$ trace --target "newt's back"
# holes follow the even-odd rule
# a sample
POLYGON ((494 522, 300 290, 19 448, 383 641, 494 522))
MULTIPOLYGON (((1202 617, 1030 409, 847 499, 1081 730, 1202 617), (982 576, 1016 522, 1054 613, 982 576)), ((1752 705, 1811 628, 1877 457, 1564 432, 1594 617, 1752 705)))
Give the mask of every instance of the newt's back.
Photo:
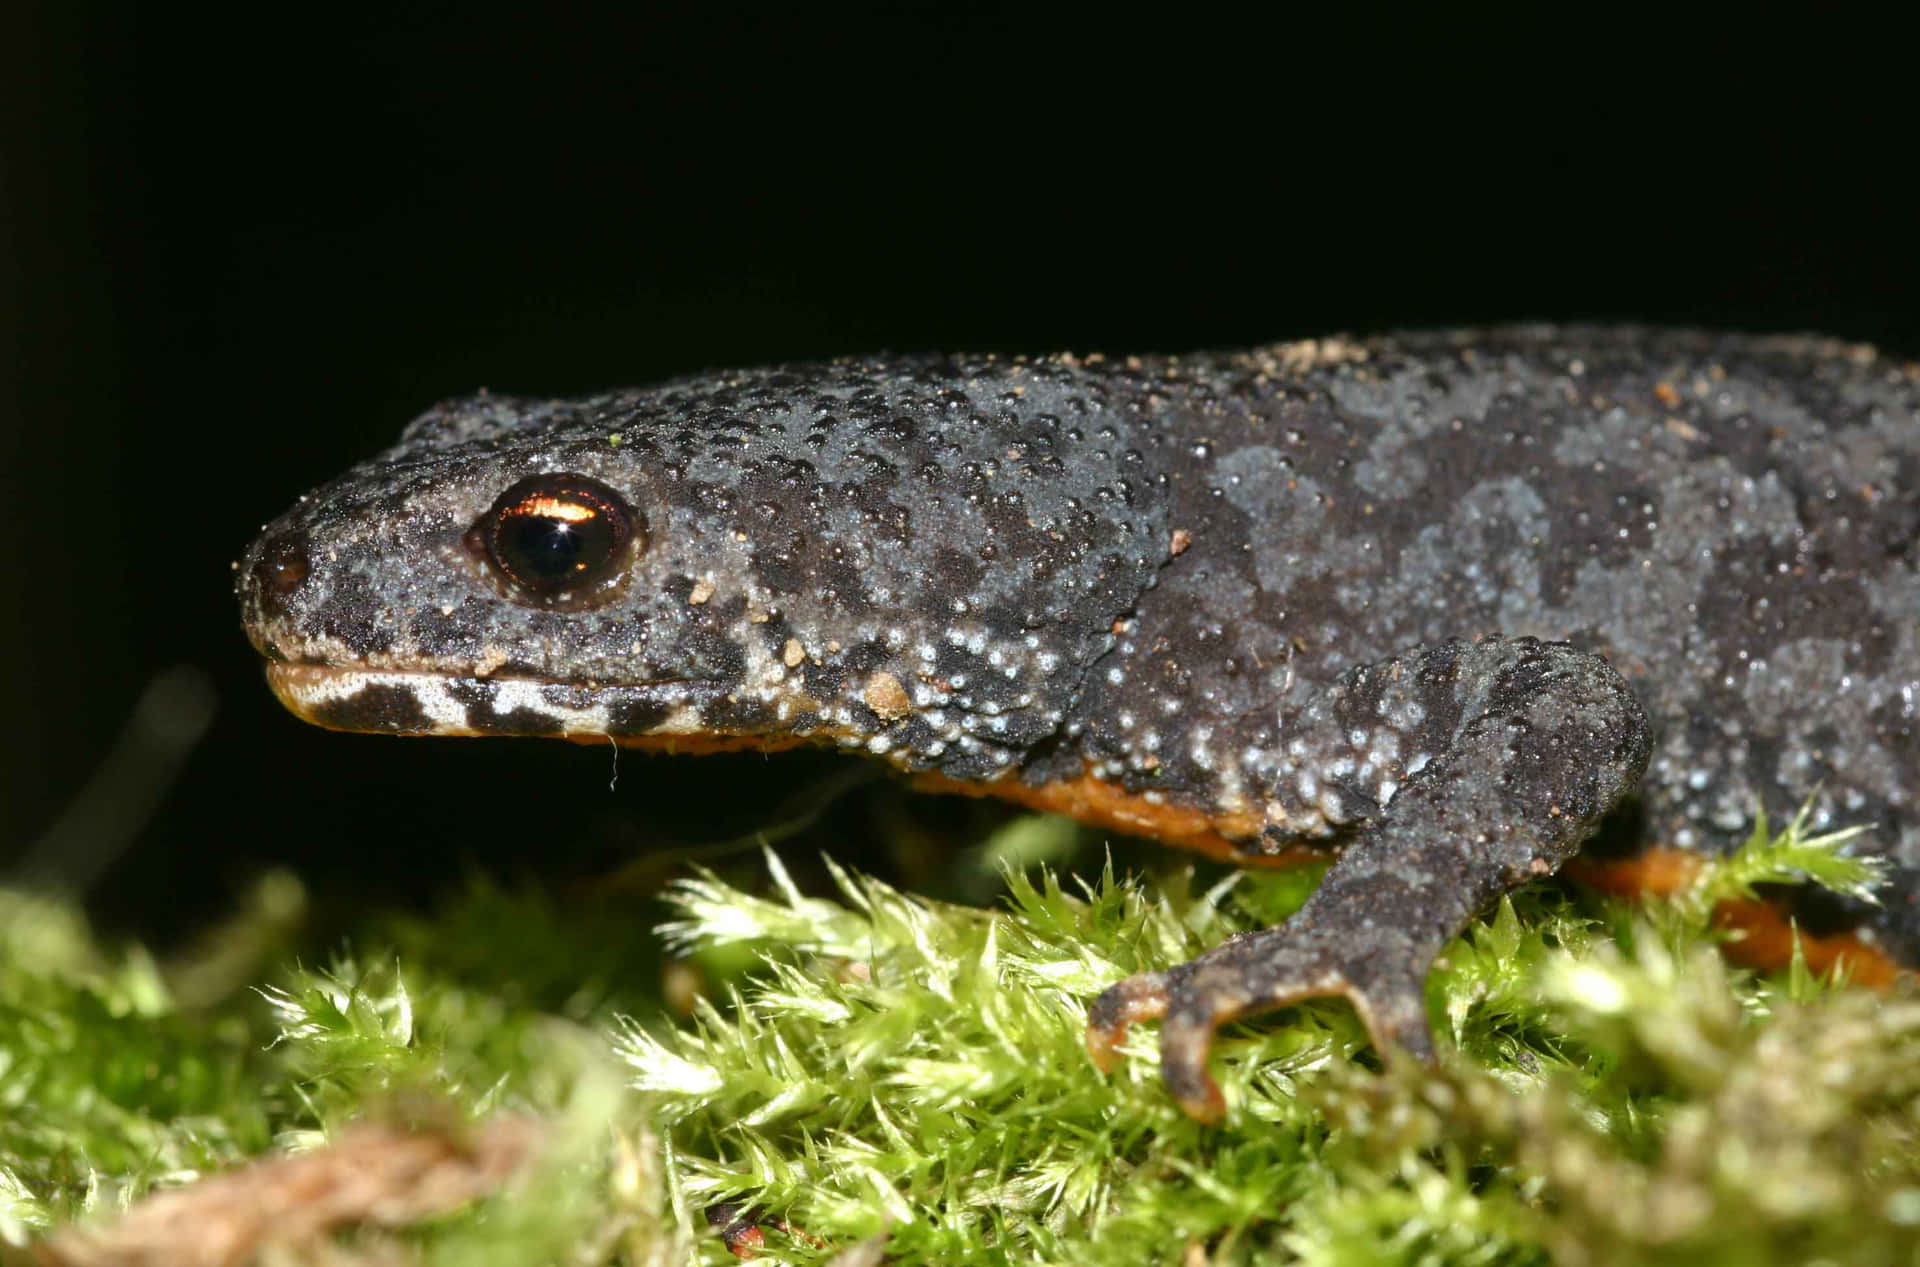
POLYGON ((1653 718, 1656 745, 1642 792, 1648 833, 1667 846, 1720 848, 1744 834, 1757 803, 1782 816, 1814 797, 1816 827, 1874 823, 1871 848, 1920 868, 1920 370, 1829 340, 1613 330, 1540 330, 1313 344, 1174 365, 1202 385, 1164 445, 1134 440, 1172 475, 1167 524, 1188 546, 1166 566, 1078 712, 1106 774, 1143 787, 1214 786, 1230 808, 1244 805, 1273 734, 1277 703, 1405 646, 1496 633, 1567 641, 1600 652, 1630 681, 1653 718))

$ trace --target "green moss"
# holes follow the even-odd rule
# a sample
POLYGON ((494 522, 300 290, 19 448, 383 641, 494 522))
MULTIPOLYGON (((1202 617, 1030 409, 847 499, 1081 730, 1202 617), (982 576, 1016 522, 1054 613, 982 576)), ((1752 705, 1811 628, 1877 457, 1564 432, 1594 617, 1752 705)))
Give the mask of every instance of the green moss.
POLYGON ((188 1017, 175 1010, 156 964, 138 949, 111 955, 95 945, 81 919, 64 904, 0 891, 0 1236, 10 1243, 75 1215, 114 1207, 153 1186, 237 1161, 271 1144, 278 1094, 243 1026, 226 1017, 188 1017))
POLYGON ((704 1226, 708 1207, 742 1201, 761 1211, 770 1260, 811 1264, 877 1235, 894 1262, 1132 1264, 1200 1255, 1209 1263, 1763 1263, 1912 1261, 1920 1245, 1920 1001, 1828 986, 1800 969, 1766 981, 1734 969, 1712 948, 1711 904, 1767 882, 1809 879, 1857 892, 1874 877, 1833 839, 1762 830, 1676 902, 1637 911, 1541 886, 1519 894, 1452 947, 1429 981, 1429 1008, 1448 1053, 1440 1069, 1376 1065, 1352 1012, 1337 1002, 1301 1006, 1222 1033, 1214 1065, 1231 1107, 1227 1125, 1203 1128, 1178 1114, 1157 1082, 1155 1027, 1139 1027, 1111 1078, 1094 1072, 1082 1047, 1085 1000, 1126 973, 1182 962, 1235 932, 1281 919, 1312 887, 1311 873, 1239 874, 1206 886, 1185 870, 1155 880, 1063 881, 1031 860, 1059 857, 1065 838, 1049 820, 1023 820, 977 854, 1005 891, 992 909, 936 903, 835 868, 832 899, 804 896, 769 852, 767 892, 751 894, 704 872, 674 885, 667 942, 712 988, 681 1023, 660 1000, 661 958, 630 907, 560 910, 549 898, 476 886, 434 919, 387 918, 313 966, 288 965, 284 941, 261 941, 251 974, 228 952, 161 968, 137 951, 106 951, 61 904, 0 896, 0 1230, 11 1243, 271 1147, 315 1142, 357 1117, 456 1123, 506 1111, 540 1114, 551 1139, 536 1172, 501 1196, 381 1242, 435 1264, 734 1261, 704 1226))

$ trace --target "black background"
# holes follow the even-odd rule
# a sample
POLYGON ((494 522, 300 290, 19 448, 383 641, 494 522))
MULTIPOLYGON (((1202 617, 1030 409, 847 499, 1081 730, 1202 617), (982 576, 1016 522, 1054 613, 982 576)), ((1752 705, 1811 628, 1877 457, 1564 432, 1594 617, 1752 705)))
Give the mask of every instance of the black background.
POLYGON ((683 765, 629 758, 610 795, 605 751, 542 743, 411 742, 325 735, 284 717, 262 687, 229 595, 228 563, 294 496, 382 445, 430 401, 483 386, 530 393, 573 393, 715 366, 884 349, 1171 350, 1345 331, 1528 318, 1622 319, 1759 329, 1816 328, 1919 353, 1911 125, 1893 33, 1797 26, 1686 30, 1567 10, 1553 27, 1465 6, 1335 28, 1288 11, 1258 27, 1221 9, 1046 18, 1023 12, 843 9, 776 16, 650 8, 590 19, 569 8, 427 7, 353 26, 328 9, 215 11, 78 5, 10 9, 0 32, 6 136, 0 256, 1 712, 0 854, 36 840, 94 772, 144 684, 170 663, 201 665, 217 690, 218 719, 173 790, 90 894, 108 919, 171 932, 219 908, 261 863, 289 859, 335 889, 378 897, 424 889, 473 858, 510 871, 562 854, 732 831, 803 764, 746 757, 683 765))

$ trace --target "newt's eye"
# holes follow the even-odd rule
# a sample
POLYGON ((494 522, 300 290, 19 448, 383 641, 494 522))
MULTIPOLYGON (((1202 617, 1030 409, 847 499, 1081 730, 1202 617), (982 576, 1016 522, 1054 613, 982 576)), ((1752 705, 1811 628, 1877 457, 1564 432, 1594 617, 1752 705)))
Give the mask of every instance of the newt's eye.
POLYGON ((590 606, 611 595, 635 549, 644 548, 644 523, 617 492, 601 482, 574 474, 547 474, 525 478, 508 488, 465 536, 468 548, 489 563, 511 598, 534 605, 562 609, 590 606))

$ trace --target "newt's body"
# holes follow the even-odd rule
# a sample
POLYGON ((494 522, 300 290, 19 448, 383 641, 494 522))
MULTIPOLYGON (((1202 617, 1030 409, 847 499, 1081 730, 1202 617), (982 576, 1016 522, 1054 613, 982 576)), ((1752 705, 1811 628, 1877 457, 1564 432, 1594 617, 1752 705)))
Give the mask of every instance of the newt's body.
POLYGON ((1620 330, 1525 330, 1306 344, 1191 358, 866 360, 719 374, 568 402, 479 396, 442 405, 409 427, 398 446, 305 499, 254 542, 239 575, 248 629, 288 707, 321 725, 383 732, 600 736, 682 750, 824 741, 884 759, 936 789, 1000 795, 1235 858, 1335 846, 1342 856, 1299 916, 1168 974, 1125 982, 1094 1004, 1097 1053, 1135 1018, 1164 1015, 1167 1077, 1190 1110, 1217 1111, 1203 1056, 1218 1021, 1309 994, 1347 994, 1379 1037, 1427 1050, 1420 986, 1435 951, 1501 892, 1564 863, 1613 808, 1627 806, 1635 839, 1673 854, 1725 849, 1761 807, 1784 816, 1813 796, 1814 826, 1873 825, 1859 845, 1891 862, 1882 906, 1843 913, 1869 956, 1920 964, 1920 372, 1832 342, 1620 330))

